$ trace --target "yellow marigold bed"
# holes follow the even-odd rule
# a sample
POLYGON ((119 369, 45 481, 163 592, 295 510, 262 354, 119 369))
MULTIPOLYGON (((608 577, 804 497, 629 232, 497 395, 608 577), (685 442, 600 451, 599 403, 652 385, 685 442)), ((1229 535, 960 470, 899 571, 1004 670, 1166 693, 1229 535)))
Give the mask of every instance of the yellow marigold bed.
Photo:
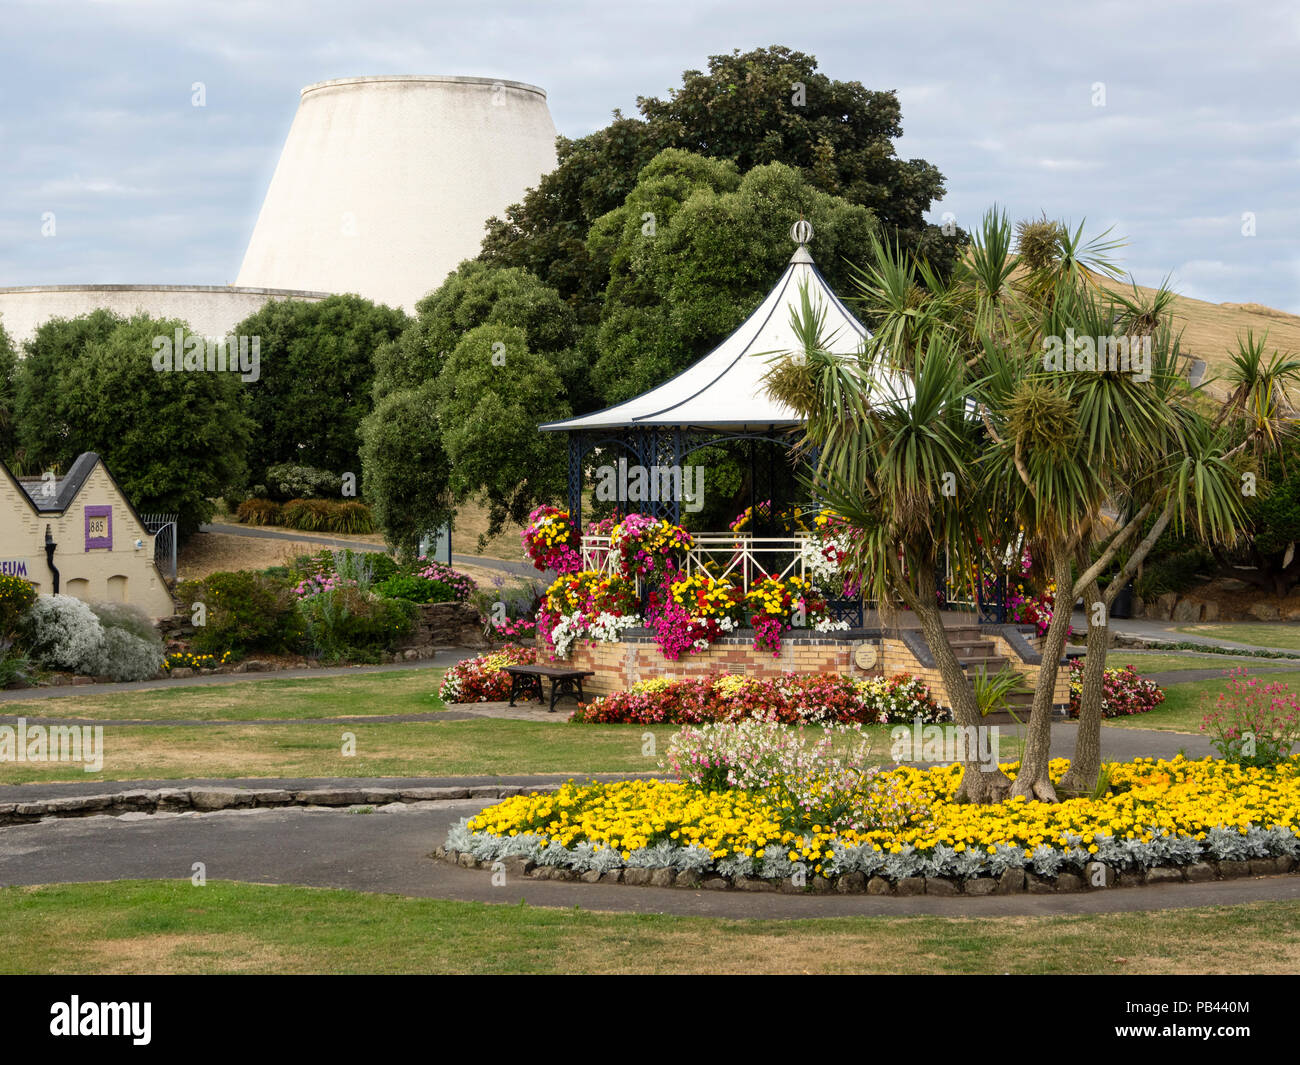
MULTIPOLYGON (((962 770, 956 765, 923 769, 903 767, 882 775, 929 807, 923 819, 898 828, 839 832, 817 824, 801 832, 782 829, 782 814, 768 795, 729 791, 703 792, 678 783, 658 780, 584 784, 570 781, 555 793, 518 796, 500 802, 454 829, 447 845, 485 859, 517 854, 575 869, 659 865, 734 875, 787 876, 795 865, 827 875, 855 871, 894 877, 915 875, 982 876, 1021 866, 1046 876, 1096 860, 1131 868, 1284 855, 1300 858, 1300 761, 1294 758, 1272 769, 1246 768, 1215 759, 1192 761, 1180 756, 1171 760, 1142 759, 1110 766, 1110 795, 1047 804, 1016 799, 985 807, 950 802, 962 770)), ((1050 768, 1054 780, 1062 778, 1069 762, 1057 758, 1050 768)), ((1001 767, 1014 777, 1018 762, 1001 767)))

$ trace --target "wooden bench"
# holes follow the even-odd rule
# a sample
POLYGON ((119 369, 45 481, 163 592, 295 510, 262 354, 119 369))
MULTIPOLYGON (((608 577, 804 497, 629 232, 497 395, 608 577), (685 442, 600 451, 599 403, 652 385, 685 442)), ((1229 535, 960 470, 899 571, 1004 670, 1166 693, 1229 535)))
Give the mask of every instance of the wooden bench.
POLYGON ((595 672, 540 665, 512 665, 504 668, 511 676, 510 706, 514 707, 516 698, 522 695, 535 695, 539 701, 543 701, 542 678, 551 679, 551 693, 548 712, 554 712, 557 699, 568 696, 574 696, 580 703, 583 699, 582 682, 585 677, 595 676, 595 672))

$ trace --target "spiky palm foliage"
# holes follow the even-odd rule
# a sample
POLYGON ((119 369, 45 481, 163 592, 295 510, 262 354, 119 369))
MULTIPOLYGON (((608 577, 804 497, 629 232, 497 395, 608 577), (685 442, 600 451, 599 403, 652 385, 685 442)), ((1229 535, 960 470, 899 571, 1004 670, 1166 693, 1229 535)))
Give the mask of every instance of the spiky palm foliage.
POLYGON ((895 243, 883 242, 872 233, 869 245, 870 257, 866 265, 852 268, 855 293, 850 297, 872 329, 875 344, 891 352, 902 369, 911 370, 907 361, 918 347, 923 347, 934 330, 947 330, 955 296, 951 287, 923 263, 919 264, 895 243))
MULTIPOLYGON (((807 487, 857 528, 847 565, 860 577, 863 594, 887 612, 898 601, 914 611, 942 672, 957 719, 966 726, 982 722, 974 690, 947 639, 935 594, 936 582, 945 553, 974 558, 989 525, 971 517, 992 512, 980 495, 975 466, 980 448, 966 364, 950 335, 932 330, 924 347, 915 347, 902 358, 877 342, 855 359, 832 355, 817 334, 817 322, 806 305, 801 307, 800 349, 776 361, 767 377, 768 392, 806 417, 800 447, 817 447, 818 460, 807 487), (900 364, 911 368, 908 388, 896 385, 900 364)), ((1010 783, 1000 772, 986 773, 972 762, 963 777, 962 794, 980 801, 1004 794, 1010 783)))
POLYGON ((1259 458, 1266 452, 1278 452, 1284 437, 1298 430, 1297 410, 1291 394, 1300 384, 1300 359, 1277 350, 1267 351, 1267 333, 1257 339, 1251 330, 1246 336, 1237 338, 1237 349, 1231 356, 1225 379, 1231 391, 1218 420, 1223 423, 1235 424, 1244 436, 1247 448, 1259 458))
MULTIPOLYGON (((951 650, 933 592, 945 551, 967 564, 983 558, 984 544, 1011 544, 1021 528, 1057 586, 1054 619, 1045 638, 1026 748, 1013 793, 1054 800, 1048 772, 1054 680, 1077 595, 1108 608, 1170 523, 1210 542, 1231 542, 1242 522, 1238 467, 1247 443, 1268 447, 1284 432, 1290 408, 1285 394, 1300 368, 1247 337, 1233 362, 1233 399, 1218 420, 1204 410, 1204 389, 1191 389, 1179 371, 1179 341, 1170 324, 1173 297, 1164 286, 1150 297, 1106 292, 1098 278, 1118 274, 1109 255, 1120 243, 1044 221, 1019 227, 1019 254, 1013 254, 1006 215, 987 212, 965 260, 946 283, 881 243, 859 276, 859 302, 877 329, 859 359, 830 356, 816 309, 801 305, 796 358, 777 360, 768 379, 772 392, 806 417, 801 447, 818 450, 812 489, 861 530, 854 547, 866 594, 884 607, 899 600, 914 611, 942 673, 960 723, 979 723, 975 693, 951 650), (1140 360, 1126 367, 1050 371, 1042 359, 1047 340, 1086 336, 1104 361, 1121 336, 1138 340, 1140 360), (907 372, 912 389, 872 387, 899 370, 907 372), (1103 585, 1103 577, 1117 563, 1119 574, 1103 585)), ((1067 781, 1071 787, 1095 785, 1105 627, 1091 626, 1078 754, 1067 781)), ((1004 788, 967 771, 970 798, 997 798, 1004 788)))

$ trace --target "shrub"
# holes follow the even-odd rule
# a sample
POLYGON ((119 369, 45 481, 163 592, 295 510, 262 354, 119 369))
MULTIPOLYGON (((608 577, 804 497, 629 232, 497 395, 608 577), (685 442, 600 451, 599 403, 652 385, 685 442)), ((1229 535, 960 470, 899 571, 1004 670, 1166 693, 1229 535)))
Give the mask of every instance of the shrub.
POLYGON ((442 563, 428 560, 422 556, 416 560, 413 571, 415 576, 445 584, 452 590, 454 599, 460 602, 468 601, 476 590, 476 585, 472 578, 442 563))
POLYGON ((1281 681, 1265 683, 1242 668, 1229 672, 1227 679, 1227 690, 1218 694, 1213 707, 1207 710, 1200 727, 1201 731, 1212 733, 1211 743, 1225 760, 1243 766, 1272 767, 1288 759, 1292 750, 1300 741, 1300 699, 1281 681))
POLYGON ((41 595, 36 598, 24 619, 23 634, 32 658, 43 668, 93 674, 101 663, 105 642, 105 629, 88 605, 75 597, 64 595, 41 595))
POLYGON ((37 598, 36 591, 31 583, 18 576, 0 576, 0 639, 9 639, 16 633, 23 618, 37 598))
POLYGON ((299 607, 306 627, 307 638, 312 651, 321 657, 333 660, 342 658, 374 659, 380 650, 390 649, 413 631, 416 612, 415 605, 405 600, 380 598, 351 585, 342 585, 302 600, 299 607))
POLYGON ((116 681, 128 681, 148 679, 158 673, 165 660, 162 639, 150 619, 139 609, 126 603, 104 602, 91 604, 91 609, 104 628, 105 642, 101 657, 91 672, 97 675, 106 674, 116 681))
POLYGON ((16 648, 11 640, 0 640, 0 688, 8 688, 20 681, 27 681, 29 676, 32 664, 28 656, 16 648))
POLYGON ((129 603, 108 601, 88 604, 105 629, 114 628, 123 630, 134 636, 147 642, 155 642, 161 647, 162 641, 155 624, 141 609, 129 603))
POLYGON ((281 523, 286 527, 306 531, 324 531, 329 528, 329 511, 330 503, 324 500, 296 498, 283 503, 280 514, 281 523))
POLYGON ((331 500, 296 498, 284 503, 279 512, 279 523, 285 527, 308 531, 318 531, 354 534, 374 532, 375 525, 369 507, 357 501, 340 502, 331 500))
POLYGON ((367 534, 375 532, 376 526, 372 512, 369 506, 361 502, 353 500, 338 503, 334 505, 333 531, 346 534, 367 534))
POLYGON ((400 568, 396 560, 392 556, 382 552, 368 552, 345 549, 336 552, 328 549, 309 555, 298 556, 294 559, 291 568, 294 576, 299 579, 310 577, 325 577, 342 575, 354 579, 363 575, 367 581, 383 581, 397 574, 400 568))
POLYGON ((342 477, 330 471, 287 463, 269 466, 266 471, 266 484, 271 494, 281 500, 297 500, 339 496, 342 488, 342 477))
POLYGON ((196 651, 214 653, 230 650, 236 653, 293 651, 302 645, 304 630, 288 580, 251 571, 214 573, 199 581, 184 582, 178 589, 178 595, 184 605, 200 602, 206 606, 206 623, 198 628, 191 642, 196 651))
POLYGON ((1133 583, 1136 594, 1147 601, 1167 593, 1182 593, 1197 585, 1214 566, 1214 560, 1210 552, 1199 544, 1173 549, 1167 554, 1148 559, 1143 568, 1143 574, 1133 583))
POLYGON ((511 676, 503 670, 507 665, 536 664, 537 656, 536 649, 508 646, 498 651, 462 661, 445 671, 439 692, 440 698, 449 703, 464 703, 508 700, 511 688, 511 676))
POLYGON ((420 577, 399 575, 375 585, 375 590, 385 598, 401 599, 420 604, 452 601, 455 597, 452 588, 441 582, 420 577))
POLYGON ((137 681, 154 677, 160 670, 164 660, 161 645, 142 639, 123 629, 111 628, 105 630, 105 641, 98 660, 87 671, 95 675, 107 675, 115 681, 137 681))
POLYGON ((508 585, 503 577, 493 577, 491 589, 475 587, 468 598, 481 615, 491 618, 503 612, 507 619, 519 619, 534 620, 542 602, 539 586, 534 582, 508 585), (502 608, 496 608, 499 602, 502 608))
POLYGON ((282 508, 280 504, 271 500, 256 498, 249 498, 240 503, 235 511, 235 515, 238 521, 242 523, 267 526, 281 524, 282 508))
MULTIPOLYGON (((1157 684, 1139 675, 1132 665, 1121 668, 1106 669, 1103 690, 1102 713, 1104 718, 1126 716, 1150 711, 1165 700, 1165 693, 1157 684)), ((1077 659, 1070 662, 1070 692, 1069 713, 1071 717, 1078 717, 1080 712, 1084 666, 1083 660, 1077 659)))

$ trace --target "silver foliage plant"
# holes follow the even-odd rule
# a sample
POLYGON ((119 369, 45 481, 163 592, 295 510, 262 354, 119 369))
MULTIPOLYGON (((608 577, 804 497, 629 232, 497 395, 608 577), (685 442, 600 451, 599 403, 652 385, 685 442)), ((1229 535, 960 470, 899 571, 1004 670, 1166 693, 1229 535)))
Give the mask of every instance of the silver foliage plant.
POLYGON ((40 595, 33 603, 24 620, 24 630, 34 661, 41 667, 94 676, 106 675, 116 681, 144 680, 157 674, 164 661, 162 641, 150 621, 140 610, 125 603, 101 603, 89 605, 77 598, 65 595, 40 595))
POLYGON ((25 633, 34 660, 43 668, 65 670, 78 673, 91 673, 102 660, 105 638, 104 627, 89 606, 74 596, 60 595, 39 595, 29 609, 24 620, 25 633))
MULTIPOLYGON (((1025 869, 1043 877, 1055 877, 1066 871, 1080 872, 1091 861, 1099 861, 1116 868, 1131 870, 1167 866, 1182 866, 1205 860, 1223 861, 1286 856, 1300 858, 1300 837, 1281 826, 1272 829, 1217 826, 1209 830, 1205 841, 1173 833, 1161 835, 1162 830, 1152 825, 1153 840, 1146 842, 1096 834, 1097 853, 1089 853, 1077 836, 1067 835, 1068 847, 1037 846, 1028 859, 1022 848, 1006 843, 958 852, 943 844, 925 853, 908 844, 897 853, 884 853, 867 844, 851 847, 833 843, 832 856, 823 863, 823 875, 841 875, 853 872, 895 880, 916 876, 997 877, 1010 869, 1025 869)), ((604 872, 622 868, 663 868, 728 876, 757 876, 767 879, 787 878, 801 868, 808 877, 813 873, 804 863, 790 862, 783 851, 768 847, 761 859, 733 855, 715 861, 707 850, 695 844, 686 847, 666 841, 632 851, 626 861, 613 849, 582 841, 569 849, 533 834, 505 837, 468 830, 468 819, 463 819, 448 834, 445 847, 486 861, 518 856, 538 864, 604 872)))

